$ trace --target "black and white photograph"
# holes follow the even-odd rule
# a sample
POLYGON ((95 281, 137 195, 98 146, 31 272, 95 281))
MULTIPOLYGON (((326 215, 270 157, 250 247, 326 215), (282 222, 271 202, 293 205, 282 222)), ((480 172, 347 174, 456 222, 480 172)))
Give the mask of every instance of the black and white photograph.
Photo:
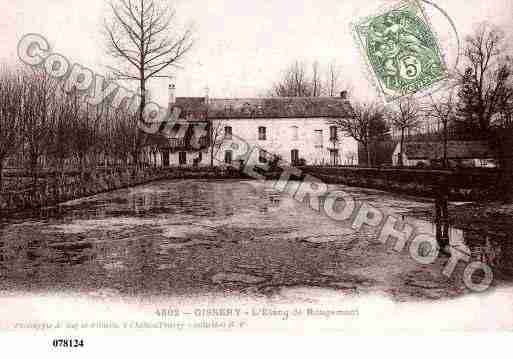
POLYGON ((0 0, 0 338, 17 337, 29 348, 32 335, 44 337, 44 349, 51 352, 78 352, 95 345, 91 337, 132 336, 145 339, 160 336, 171 342, 182 335, 245 335, 260 334, 362 336, 376 334, 508 333, 513 330, 513 6, 512 0, 261 0, 0 0))

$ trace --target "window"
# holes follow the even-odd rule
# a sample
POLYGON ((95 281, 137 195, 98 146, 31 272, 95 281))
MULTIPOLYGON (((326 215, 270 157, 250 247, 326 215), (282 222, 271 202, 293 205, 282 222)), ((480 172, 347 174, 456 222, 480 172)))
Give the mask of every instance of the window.
POLYGON ((291 128, 292 136, 292 140, 297 140, 299 139, 298 132, 298 126, 292 126, 291 128))
POLYGON ((224 112, 227 113, 232 113, 233 111, 233 107, 230 103, 230 105, 226 105, 226 103, 224 107, 224 112))
POLYGON ((187 159, 186 152, 181 151, 180 153, 179 151, 179 165, 186 165, 187 163, 187 159))
POLYGON ((259 163, 267 163, 267 152, 265 150, 261 149, 259 151, 259 163))
POLYGON ((231 140, 232 138, 232 127, 230 126, 225 126, 225 140, 231 140))
POLYGON ((323 131, 321 130, 315 130, 314 135, 315 135, 314 142, 316 148, 323 147, 323 131))
POLYGON ((170 165, 170 151, 167 149, 162 151, 162 162, 164 167, 169 167, 170 165))
POLYGON ((333 166, 337 166, 339 163, 339 150, 337 149, 330 149, 330 164, 333 166))
POLYGON ((297 165, 299 161, 299 150, 295 149, 291 150, 291 164, 293 165, 297 165))
POLYGON ((338 139, 338 130, 337 126, 330 126, 330 141, 337 141, 338 139))
POLYGON ((231 150, 227 150, 226 152, 225 150, 225 163, 228 164, 232 164, 232 152, 231 150))
POLYGON ((258 130, 258 139, 261 140, 266 140, 266 127, 259 127, 258 130))
POLYGON ((249 103, 244 103, 243 107, 242 108, 242 113, 246 115, 252 115, 253 113, 253 106, 249 103))

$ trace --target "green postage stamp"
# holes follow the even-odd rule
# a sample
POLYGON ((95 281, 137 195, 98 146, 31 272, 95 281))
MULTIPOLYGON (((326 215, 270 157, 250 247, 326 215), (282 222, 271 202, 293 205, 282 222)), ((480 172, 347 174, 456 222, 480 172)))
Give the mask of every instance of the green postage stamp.
POLYGON ((353 25, 356 37, 360 44, 369 66, 375 77, 386 102, 390 102, 406 95, 410 95, 428 89, 438 82, 448 77, 448 72, 436 38, 430 26, 427 18, 420 4, 416 0, 411 0, 398 4, 394 7, 374 16, 370 16, 353 25))

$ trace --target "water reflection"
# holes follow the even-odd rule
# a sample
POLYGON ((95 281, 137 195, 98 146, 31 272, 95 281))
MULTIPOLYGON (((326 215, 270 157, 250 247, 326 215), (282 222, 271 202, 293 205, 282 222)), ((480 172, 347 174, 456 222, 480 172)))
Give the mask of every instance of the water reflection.
MULTIPOLYGON (((254 281, 267 291, 274 286, 297 284, 321 286, 347 286, 364 290, 371 282, 377 289, 395 294, 404 291, 401 286, 419 267, 405 256, 399 256, 376 244, 376 233, 367 228, 355 233, 349 223, 336 223, 315 213, 301 204, 272 190, 260 188, 254 183, 234 181, 219 182, 197 181, 161 182, 113 192, 71 202, 2 223, 0 229, 0 289, 33 290, 65 290, 96 292, 100 290, 127 294, 162 293, 185 294, 227 289, 211 278, 261 278, 254 281)), ((470 251, 474 258, 481 256, 495 267, 507 264, 504 248, 488 238, 482 246, 472 247, 470 251)), ((381 192, 362 191, 357 193, 360 200, 366 200, 388 211, 417 204, 409 201, 386 198, 381 192)), ((451 245, 465 248, 465 233, 453 228, 450 235, 451 245)), ((435 233, 431 222, 415 220, 415 226, 426 233, 435 233)), ((442 282, 448 287, 444 295, 459 293, 460 287, 442 282)), ((229 286, 244 286, 243 280, 229 286)), ((434 281, 443 281, 433 274, 434 281)))

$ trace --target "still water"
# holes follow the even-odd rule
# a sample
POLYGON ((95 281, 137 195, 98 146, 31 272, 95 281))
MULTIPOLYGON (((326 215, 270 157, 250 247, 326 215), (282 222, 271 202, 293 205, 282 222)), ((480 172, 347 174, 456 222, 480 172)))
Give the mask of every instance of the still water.
MULTIPOLYGON (((84 295, 130 296, 161 295, 197 295, 217 293, 240 293, 252 296, 279 296, 282 289, 297 286, 335 289, 342 295, 383 294, 398 300, 435 299, 454 297, 466 292, 459 273, 448 279, 441 274, 447 258, 443 256, 432 265, 420 265, 410 258, 407 251, 396 253, 391 247, 376 241, 377 231, 370 228, 354 231, 349 222, 338 223, 309 209, 293 199, 249 181, 191 181, 162 181, 70 202, 18 218, 4 220, 0 225, 0 292, 51 293, 67 292, 84 295)), ((332 190, 342 189, 351 193, 357 200, 364 200, 388 213, 394 213, 399 216, 412 208, 429 207, 431 203, 377 191, 330 185, 332 190)), ((452 240, 456 245, 464 246, 463 231, 455 231, 452 240)), ((416 226, 428 232, 434 230, 429 222, 414 221, 416 226)))

